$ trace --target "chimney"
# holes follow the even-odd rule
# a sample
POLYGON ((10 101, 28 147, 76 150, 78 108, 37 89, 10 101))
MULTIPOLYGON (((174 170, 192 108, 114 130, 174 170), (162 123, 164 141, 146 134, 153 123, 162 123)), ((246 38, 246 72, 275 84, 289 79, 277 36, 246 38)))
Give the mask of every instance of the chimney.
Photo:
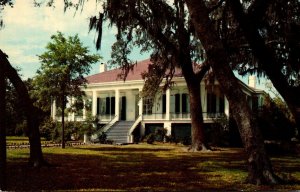
POLYGON ((248 83, 249 87, 256 88, 256 76, 252 75, 250 75, 248 81, 248 83))
POLYGON ((107 65, 103 63, 101 63, 99 69, 100 73, 106 72, 107 70, 107 65))

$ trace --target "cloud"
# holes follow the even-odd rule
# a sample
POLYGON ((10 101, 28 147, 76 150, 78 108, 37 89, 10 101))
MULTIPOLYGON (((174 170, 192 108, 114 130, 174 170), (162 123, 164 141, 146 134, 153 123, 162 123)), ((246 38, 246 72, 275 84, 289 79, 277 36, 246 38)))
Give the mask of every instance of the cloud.
MULTIPOLYGON (((68 10, 64 13, 64 6, 63 1, 59 0, 56 1, 55 8, 43 6, 41 7, 34 7, 33 0, 21 0, 15 2, 14 8, 6 7, 2 13, 5 25, 4 29, 0 30, 0 48, 9 55, 9 60, 13 65, 21 68, 24 75, 23 78, 33 77, 36 71, 40 65, 37 56, 43 53, 47 44, 50 40, 50 37, 58 31, 60 31, 68 36, 73 36, 77 33, 84 46, 87 46, 92 53, 99 53, 104 59, 100 62, 105 62, 110 59, 111 53, 111 46, 114 42, 117 31, 116 27, 108 28, 108 24, 104 25, 102 45, 100 51, 96 51, 94 42, 95 36, 95 31, 88 33, 89 17, 97 15, 101 9, 101 3, 99 0, 97 5, 95 0, 86 1, 83 10, 79 10, 75 13, 75 9, 68 10)), ((137 58, 139 58, 141 54, 137 53, 137 58)))

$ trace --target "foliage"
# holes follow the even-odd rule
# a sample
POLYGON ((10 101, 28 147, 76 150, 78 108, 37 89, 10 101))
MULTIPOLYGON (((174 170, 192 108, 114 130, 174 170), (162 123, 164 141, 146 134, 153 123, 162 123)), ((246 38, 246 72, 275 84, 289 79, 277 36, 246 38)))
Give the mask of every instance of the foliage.
POLYGON ((78 36, 79 35, 71 36, 66 38, 61 32, 57 32, 57 34, 51 36, 51 42, 48 43, 46 47, 46 52, 38 56, 41 63, 41 68, 37 71, 37 75, 33 81, 34 91, 32 91, 33 96, 37 98, 36 105, 45 110, 49 110, 53 100, 56 100, 57 105, 62 106, 62 98, 71 97, 76 97, 79 102, 84 94, 80 89, 80 86, 84 85, 86 81, 82 75, 88 74, 90 70, 91 64, 97 62, 100 58, 100 56, 95 54, 90 55, 87 47, 84 47, 78 36))
POLYGON ((163 142, 169 141, 169 137, 167 135, 167 129, 163 128, 157 128, 153 131, 155 132, 150 133, 147 135, 146 135, 145 139, 148 144, 152 144, 156 141, 163 142))
MULTIPOLYGON (((19 98, 19 97, 23 97, 21 96, 17 92, 15 88, 9 80, 7 80, 6 93, 6 111, 7 115, 6 119, 7 129, 7 135, 25 135, 24 129, 25 130, 27 130, 27 124, 25 109, 24 111, 24 106, 19 98)), ((38 117, 36 117, 37 121, 39 119, 44 119, 51 112, 49 111, 44 112, 40 111, 38 117)), ((32 79, 28 79, 24 81, 24 85, 25 84, 27 89, 30 91, 32 90, 32 79)), ((32 98, 33 100, 36 98, 32 98)))
POLYGON ((8 6, 13 7, 14 2, 12 1, 14 0, 0 0, 0 30, 4 25, 4 23, 2 17, 2 13, 5 7, 8 6))
POLYGON ((293 136, 295 136, 295 131, 296 131, 294 119, 293 120, 292 116, 284 102, 278 97, 273 98, 267 97, 265 100, 265 104, 261 108, 259 112, 258 117, 259 122, 261 125, 262 131, 265 139, 272 140, 281 140, 290 141, 293 136))
POLYGON ((154 133, 152 133, 148 134, 145 138, 147 143, 149 144, 153 144, 155 140, 156 136, 154 133))
POLYGON ((289 85, 297 87, 299 84, 299 66, 298 64, 300 60, 298 52, 299 52, 300 48, 299 44, 300 40, 297 36, 299 29, 300 21, 298 15, 300 8, 300 2, 296 0, 287 1, 278 0, 274 1, 242 1, 240 7, 236 1, 228 1, 218 4, 214 1, 209 2, 208 6, 212 8, 211 16, 214 21, 221 38, 223 40, 227 50, 231 57, 232 64, 242 75, 249 74, 258 73, 259 76, 265 74, 264 68, 268 66, 263 62, 273 60, 269 56, 272 55, 277 62, 272 65, 274 66, 273 70, 279 70, 276 65, 280 65, 281 71, 289 85), (251 44, 249 37, 250 31, 242 31, 244 30, 242 22, 244 22, 242 15, 252 22, 248 26, 254 27, 258 32, 257 34, 262 42, 256 42, 257 44, 264 43, 270 54, 266 60, 262 61, 262 57, 258 57, 257 48, 251 44))
POLYGON ((99 143, 103 144, 107 144, 107 140, 108 142, 107 138, 107 134, 104 132, 100 132, 99 136, 98 134, 99 142, 99 143))
POLYGON ((82 128, 81 127, 80 132, 82 135, 85 134, 90 135, 96 131, 97 127, 98 118, 94 116, 92 116, 91 112, 87 112, 86 114, 86 118, 84 123, 83 121, 82 128))
POLYGON ((127 1, 108 0, 104 2, 103 12, 97 17, 92 17, 90 21, 90 29, 95 29, 98 33, 98 43, 102 32, 102 21, 109 21, 112 26, 116 26, 118 30, 116 37, 117 40, 112 47, 112 63, 122 67, 123 71, 120 75, 125 81, 127 74, 133 69, 135 62, 130 61, 129 56, 133 47, 139 47, 142 52, 152 52, 151 57, 151 63, 148 68, 148 71, 142 74, 145 84, 141 93, 141 97, 149 99, 150 101, 154 99, 158 91, 165 91, 173 85, 172 80, 175 74, 176 70, 180 69, 186 81, 191 100, 195 104, 191 106, 192 128, 197 130, 198 135, 194 134, 192 139, 193 147, 198 148, 197 146, 205 141, 196 141, 203 137, 197 136, 203 133, 203 118, 197 114, 202 114, 201 101, 199 97, 200 87, 200 82, 209 69, 209 65, 205 62, 205 55, 200 42, 195 36, 195 32, 191 27, 189 19, 190 19, 183 0, 179 0, 171 2, 161 0, 151 1, 146 0, 136 1, 127 1), (196 120, 200 117, 200 121, 196 120))
POLYGON ((300 59, 299 53, 300 49, 300 39, 297 34, 300 32, 300 21, 299 17, 300 3, 298 0, 283 1, 282 0, 268 1, 246 1, 230 0, 225 2, 218 11, 222 13, 217 24, 219 27, 219 31, 230 55, 233 66, 237 68, 241 74, 256 73, 259 75, 267 75, 272 82, 274 86, 286 102, 295 119, 299 132, 300 122, 300 115, 299 111, 300 103, 299 96, 300 98, 300 67, 299 63, 300 59))
MULTIPOLYGON (((142 52, 152 52, 151 57, 152 65, 149 66, 148 72, 141 74, 145 80, 145 84, 142 93, 142 97, 146 97, 153 99, 158 91, 162 81, 165 77, 164 88, 165 89, 173 85, 172 79, 175 73, 175 68, 191 69, 193 62, 198 63, 202 63, 204 56, 200 42, 195 38, 194 31, 189 28, 188 14, 184 9, 184 5, 183 1, 176 1, 172 3, 164 1, 124 1, 120 2, 115 0, 109 0, 104 3, 104 11, 97 17, 95 16, 90 19, 90 30, 95 28, 98 33, 98 43, 101 38, 102 26, 102 20, 106 20, 118 28, 118 32, 116 36, 117 40, 112 47, 112 61, 109 62, 113 65, 121 65, 123 72, 120 76, 126 80, 126 76, 133 67, 135 63, 129 59, 130 54, 133 47, 139 47, 142 52)), ((200 64, 198 70, 194 71, 195 74, 200 73, 201 69, 200 64)), ((192 71, 190 75, 194 75, 192 71)))
MULTIPOLYGON (((70 140, 77 140, 82 139, 84 134, 89 134, 89 135, 95 131, 95 129, 93 125, 89 122, 76 122, 70 121, 72 122, 65 122, 65 132, 66 130, 65 138, 67 141, 70 140)), ((61 141, 61 124, 60 122, 56 122, 49 118, 45 119, 43 123, 41 124, 40 129, 41 137, 43 137, 47 140, 50 141, 48 140, 59 142, 61 141)))
POLYGON ((56 132, 56 123, 49 118, 46 118, 42 124, 40 126, 40 133, 41 137, 43 137, 48 141, 52 140, 57 137, 56 132))
POLYGON ((41 62, 41 68, 37 71, 37 75, 33 81, 34 88, 32 95, 37 99, 35 104, 44 110, 48 110, 51 108, 51 104, 55 101, 57 106, 61 106, 62 114, 62 148, 65 148, 64 135, 65 131, 64 120, 64 112, 69 98, 70 100, 71 110, 74 110, 74 106, 83 106, 79 104, 82 100, 84 93, 81 89, 81 86, 85 86, 86 80, 83 76, 89 73, 91 66, 91 64, 97 62, 101 56, 94 54, 90 56, 88 48, 83 46, 78 36, 79 35, 71 36, 66 39, 60 31, 55 35, 51 36, 52 41, 48 43, 46 47, 47 51, 38 57, 41 62))
POLYGON ((6 111, 7 115, 6 117, 7 131, 7 135, 14 135, 16 131, 17 125, 18 127, 19 122, 23 122, 25 118, 23 109, 21 104, 18 98, 18 96, 16 91, 12 84, 8 81, 7 80, 6 93, 6 111))

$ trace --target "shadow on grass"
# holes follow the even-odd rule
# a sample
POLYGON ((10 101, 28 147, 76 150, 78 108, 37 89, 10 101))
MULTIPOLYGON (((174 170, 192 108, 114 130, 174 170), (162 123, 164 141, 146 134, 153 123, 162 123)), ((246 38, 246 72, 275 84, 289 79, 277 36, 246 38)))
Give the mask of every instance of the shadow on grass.
MULTIPOLYGON (((152 149, 140 147, 139 148, 122 146, 110 147, 100 147, 83 148, 78 147, 79 154, 67 154, 45 153, 45 158, 51 163, 57 166, 51 167, 44 167, 39 169, 29 168, 26 163, 27 159, 17 159, 8 163, 8 189, 14 191, 61 190, 106 190, 111 191, 115 190, 138 191, 188 191, 211 190, 238 190, 242 189, 251 190, 257 190, 262 189, 256 186, 249 186, 242 183, 246 176, 246 169, 244 161, 244 155, 241 151, 233 152, 190 153, 161 148, 152 149)), ((295 164, 290 164, 295 170, 300 172, 299 165, 295 164)), ((300 186, 290 185, 291 189, 293 189, 300 186)), ((272 190, 272 186, 264 189, 272 190)))
POLYGON ((136 147, 128 148, 129 145, 125 145, 121 146, 114 146, 112 147, 108 146, 96 148, 80 148, 83 150, 88 150, 102 152, 107 152, 107 151, 112 153, 115 152, 129 152, 127 153, 133 152, 137 153, 142 152, 159 152, 157 151, 165 152, 170 151, 173 149, 155 148, 138 148, 136 147))

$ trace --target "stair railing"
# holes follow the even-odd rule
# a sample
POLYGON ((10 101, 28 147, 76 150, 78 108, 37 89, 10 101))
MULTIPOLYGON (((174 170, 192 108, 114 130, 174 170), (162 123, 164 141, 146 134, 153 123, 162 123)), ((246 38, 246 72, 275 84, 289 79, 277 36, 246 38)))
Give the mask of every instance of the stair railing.
POLYGON ((128 138, 128 143, 133 143, 133 137, 132 133, 137 125, 142 121, 142 114, 140 114, 135 121, 131 127, 128 132, 128 136, 129 140, 128 138))
POLYGON ((117 115, 112 119, 98 131, 91 136, 92 139, 97 139, 99 134, 102 133, 106 132, 110 127, 118 121, 118 115, 117 115))
POLYGON ((101 128, 101 132, 105 132, 113 125, 118 121, 118 116, 117 114, 114 118, 109 121, 106 125, 101 128))

